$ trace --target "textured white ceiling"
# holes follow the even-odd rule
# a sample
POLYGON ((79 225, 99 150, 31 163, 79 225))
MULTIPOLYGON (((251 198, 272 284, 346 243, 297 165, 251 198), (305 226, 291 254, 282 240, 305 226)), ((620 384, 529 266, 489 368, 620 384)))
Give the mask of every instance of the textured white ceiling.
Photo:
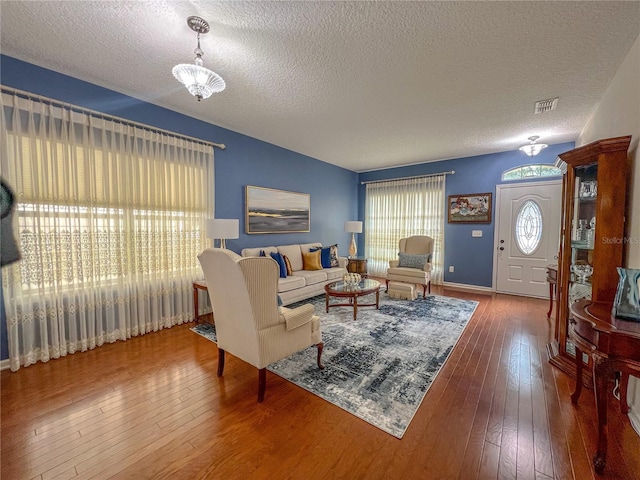
POLYGON ((640 31, 640 1, 377 2, 281 1, 271 2, 127 1, 0 1, 1 53, 61 72, 354 171, 361 171, 517 149, 533 134, 549 144, 575 140, 640 31), (174 64, 192 62, 196 38, 185 22, 188 15, 200 15, 211 23, 211 32, 201 38, 205 65, 225 78, 227 90, 199 103, 171 76, 174 64), (534 116, 534 101, 560 96, 557 110, 534 116))

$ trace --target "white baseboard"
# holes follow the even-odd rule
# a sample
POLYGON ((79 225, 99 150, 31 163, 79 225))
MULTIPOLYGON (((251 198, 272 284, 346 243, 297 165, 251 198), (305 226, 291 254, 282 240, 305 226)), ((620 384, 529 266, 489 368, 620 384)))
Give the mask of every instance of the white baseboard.
POLYGON ((10 361, 9 359, 5 359, 5 360, 0 361, 0 371, 3 370, 9 369, 10 367, 10 361))
POLYGON ((453 288, 465 290, 470 290, 487 293, 494 293, 494 290, 490 287, 485 287, 474 285, 463 284, 444 281, 442 286, 446 287, 453 288))

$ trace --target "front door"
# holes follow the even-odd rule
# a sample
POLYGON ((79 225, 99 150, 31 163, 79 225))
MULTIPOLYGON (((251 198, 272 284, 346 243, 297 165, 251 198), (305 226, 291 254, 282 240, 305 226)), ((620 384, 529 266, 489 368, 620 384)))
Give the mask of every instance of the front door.
POLYGON ((560 237, 561 198, 562 180, 555 181, 502 185, 497 185, 497 204, 495 259, 495 283, 497 292, 537 297, 549 297, 549 286, 546 280, 546 267, 551 264, 557 264, 560 237))

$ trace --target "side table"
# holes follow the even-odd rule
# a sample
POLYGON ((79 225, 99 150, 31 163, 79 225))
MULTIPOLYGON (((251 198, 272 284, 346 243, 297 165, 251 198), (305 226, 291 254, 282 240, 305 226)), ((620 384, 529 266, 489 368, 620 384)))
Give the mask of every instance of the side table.
POLYGON ((362 278, 368 278, 367 265, 367 258, 363 257, 349 257, 348 260, 347 271, 350 273, 355 273, 360 274, 362 278))
POLYGON ((208 288, 205 280, 199 280, 193 282, 193 293, 194 315, 194 321, 198 324, 200 316, 199 313, 199 299, 198 290, 202 290, 208 292, 208 288))

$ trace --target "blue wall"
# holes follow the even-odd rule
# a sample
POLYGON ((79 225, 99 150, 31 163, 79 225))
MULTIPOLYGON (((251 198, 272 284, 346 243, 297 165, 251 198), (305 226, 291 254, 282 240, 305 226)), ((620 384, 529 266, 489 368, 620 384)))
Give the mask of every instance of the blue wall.
MULTIPOLYGON (((486 287, 492 287, 495 213, 495 201, 496 185, 500 184, 503 171, 531 163, 554 164, 558 154, 574 148, 574 143, 565 143, 550 146, 533 158, 527 156, 518 150, 421 164, 369 172, 360 175, 360 182, 430 174, 454 170, 455 174, 446 176, 445 202, 449 195, 458 194, 484 193, 489 192, 493 193, 492 223, 488 224, 450 224, 445 221, 444 235, 445 239, 444 280, 449 282, 486 287), (482 238, 471 238, 471 230, 483 230, 482 238), (455 268, 454 273, 449 273, 448 268, 452 264, 455 268)), ((365 186, 359 185, 359 215, 364 218, 365 186)), ((364 245, 364 235, 358 240, 364 245)), ((559 177, 549 177, 555 179, 559 177)))

